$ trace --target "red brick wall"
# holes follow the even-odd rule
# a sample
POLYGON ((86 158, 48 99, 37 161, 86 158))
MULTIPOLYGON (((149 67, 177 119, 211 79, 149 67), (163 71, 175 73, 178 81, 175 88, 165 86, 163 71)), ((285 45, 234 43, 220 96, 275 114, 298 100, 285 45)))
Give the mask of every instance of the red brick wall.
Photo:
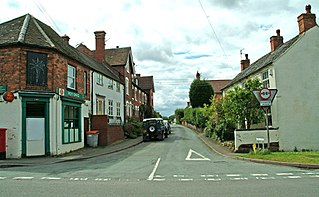
POLYGON ((107 120, 107 116, 105 115, 93 115, 92 118, 92 130, 98 130, 99 132, 98 146, 104 146, 109 145, 117 141, 125 139, 124 138, 124 132, 122 126, 118 125, 108 125, 107 120))
POLYGON ((34 48, 18 47, 10 47, 6 48, 0 49, 0 85, 7 85, 8 91, 26 90, 49 91, 55 91, 57 87, 67 89, 67 69, 69 64, 77 68, 77 82, 76 86, 77 92, 83 94, 84 92, 84 86, 83 77, 85 70, 87 73, 87 95, 86 99, 89 99, 90 93, 90 69, 84 65, 81 64, 76 61, 70 59, 61 54, 54 51, 34 48), (47 86, 42 86, 26 85, 26 76, 27 54, 28 51, 33 52, 45 53, 48 54, 48 77, 47 86))

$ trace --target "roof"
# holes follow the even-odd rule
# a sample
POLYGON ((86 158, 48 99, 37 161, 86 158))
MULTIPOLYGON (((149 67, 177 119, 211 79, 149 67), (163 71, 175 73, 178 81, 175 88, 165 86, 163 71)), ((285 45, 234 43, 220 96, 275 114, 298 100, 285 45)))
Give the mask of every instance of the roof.
POLYGON ((131 47, 125 47, 121 48, 117 48, 107 49, 105 51, 105 58, 108 63, 113 66, 121 66, 126 65, 127 61, 128 61, 129 55, 131 51, 131 47))
POLYGON ((85 65, 89 67, 93 70, 97 71, 115 80, 120 82, 119 77, 111 71, 107 64, 102 64, 96 61, 92 58, 81 52, 75 48, 70 45, 49 26, 29 14, 27 14, 22 16, 6 22, 1 24, 0 25, 0 47, 5 47, 15 45, 26 45, 31 47, 44 48, 56 50, 64 55, 85 65))
POLYGON ((299 39, 300 35, 298 35, 285 43, 284 43, 275 50, 276 51, 270 52, 268 53, 253 63, 248 67, 241 72, 228 84, 223 88, 222 89, 222 90, 235 84, 246 78, 252 74, 257 72, 258 71, 271 64, 283 54, 299 39))
POLYGON ((222 88, 223 88, 233 80, 207 80, 207 82, 209 82, 213 88, 215 94, 217 93, 221 93, 222 88))
POLYGON ((154 93, 155 91, 153 76, 142 76, 144 77, 139 77, 139 82, 138 86, 142 88, 144 90, 150 90, 152 89, 154 93))

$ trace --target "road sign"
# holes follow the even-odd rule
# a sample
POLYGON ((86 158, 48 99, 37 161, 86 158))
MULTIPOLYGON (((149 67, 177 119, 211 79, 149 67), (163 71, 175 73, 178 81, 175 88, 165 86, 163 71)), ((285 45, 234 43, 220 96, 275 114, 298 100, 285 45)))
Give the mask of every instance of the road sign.
POLYGON ((277 93, 277 89, 270 89, 264 88, 258 91, 253 91, 253 93, 256 98, 259 102, 261 107, 270 107, 272 104, 272 102, 274 98, 277 93))
POLYGON ((268 100, 271 96, 271 91, 270 90, 266 88, 262 88, 259 93, 260 98, 263 100, 268 100))

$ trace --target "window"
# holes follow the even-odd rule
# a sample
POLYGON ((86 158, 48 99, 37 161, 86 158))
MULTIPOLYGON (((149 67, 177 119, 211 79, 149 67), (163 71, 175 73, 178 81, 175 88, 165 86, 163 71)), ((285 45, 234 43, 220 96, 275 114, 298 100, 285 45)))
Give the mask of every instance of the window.
POLYGON ((262 73, 262 82, 263 88, 269 88, 270 87, 269 80, 269 76, 268 69, 266 72, 262 73))
POLYGON ((100 96, 96 96, 96 115, 104 115, 105 113, 105 97, 100 96))
POLYGON ((76 89, 76 68, 74 66, 68 65, 68 78, 67 87, 74 90, 76 89))
POLYGON ((83 79, 84 85, 83 83, 84 90, 83 91, 86 96, 87 92, 87 73, 88 72, 84 71, 83 79))
POLYGON ((125 82, 125 86, 126 94, 129 95, 129 80, 126 76, 125 82))
POLYGON ((64 106, 64 115, 63 113, 64 121, 64 127, 62 141, 64 144, 67 143, 71 143, 80 142, 81 138, 80 137, 80 107, 65 105, 64 106))
POLYGON ((28 52, 27 55, 27 84, 30 85, 46 86, 47 84, 47 59, 47 54, 38 53, 28 52))
POLYGON ((121 116, 121 104, 122 103, 118 102, 116 104, 116 116, 119 117, 121 116))
POLYGON ((120 83, 118 82, 116 82, 116 91, 119 92, 120 92, 120 83))
POLYGON ((97 75, 97 79, 96 83, 99 85, 103 86, 103 75, 102 75, 98 73, 97 75))
POLYGON ((113 90, 113 81, 114 80, 110 79, 108 81, 108 88, 113 90))
POLYGON ((138 100, 137 95, 137 88, 135 86, 134 91, 134 97, 136 101, 138 100))
POLYGON ((108 108, 108 114, 109 116, 113 116, 113 100, 108 100, 108 105, 109 103, 108 108))

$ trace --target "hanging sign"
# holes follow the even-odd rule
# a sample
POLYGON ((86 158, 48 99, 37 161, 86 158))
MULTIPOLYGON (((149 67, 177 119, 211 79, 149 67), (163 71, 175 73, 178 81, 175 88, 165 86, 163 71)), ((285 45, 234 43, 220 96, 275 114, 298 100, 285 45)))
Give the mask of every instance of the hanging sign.
POLYGON ((11 92, 7 92, 3 95, 3 99, 8 102, 12 102, 14 99, 14 94, 11 92))
POLYGON ((1 85, 0 88, 0 93, 3 93, 7 91, 7 89, 5 85, 1 85))

